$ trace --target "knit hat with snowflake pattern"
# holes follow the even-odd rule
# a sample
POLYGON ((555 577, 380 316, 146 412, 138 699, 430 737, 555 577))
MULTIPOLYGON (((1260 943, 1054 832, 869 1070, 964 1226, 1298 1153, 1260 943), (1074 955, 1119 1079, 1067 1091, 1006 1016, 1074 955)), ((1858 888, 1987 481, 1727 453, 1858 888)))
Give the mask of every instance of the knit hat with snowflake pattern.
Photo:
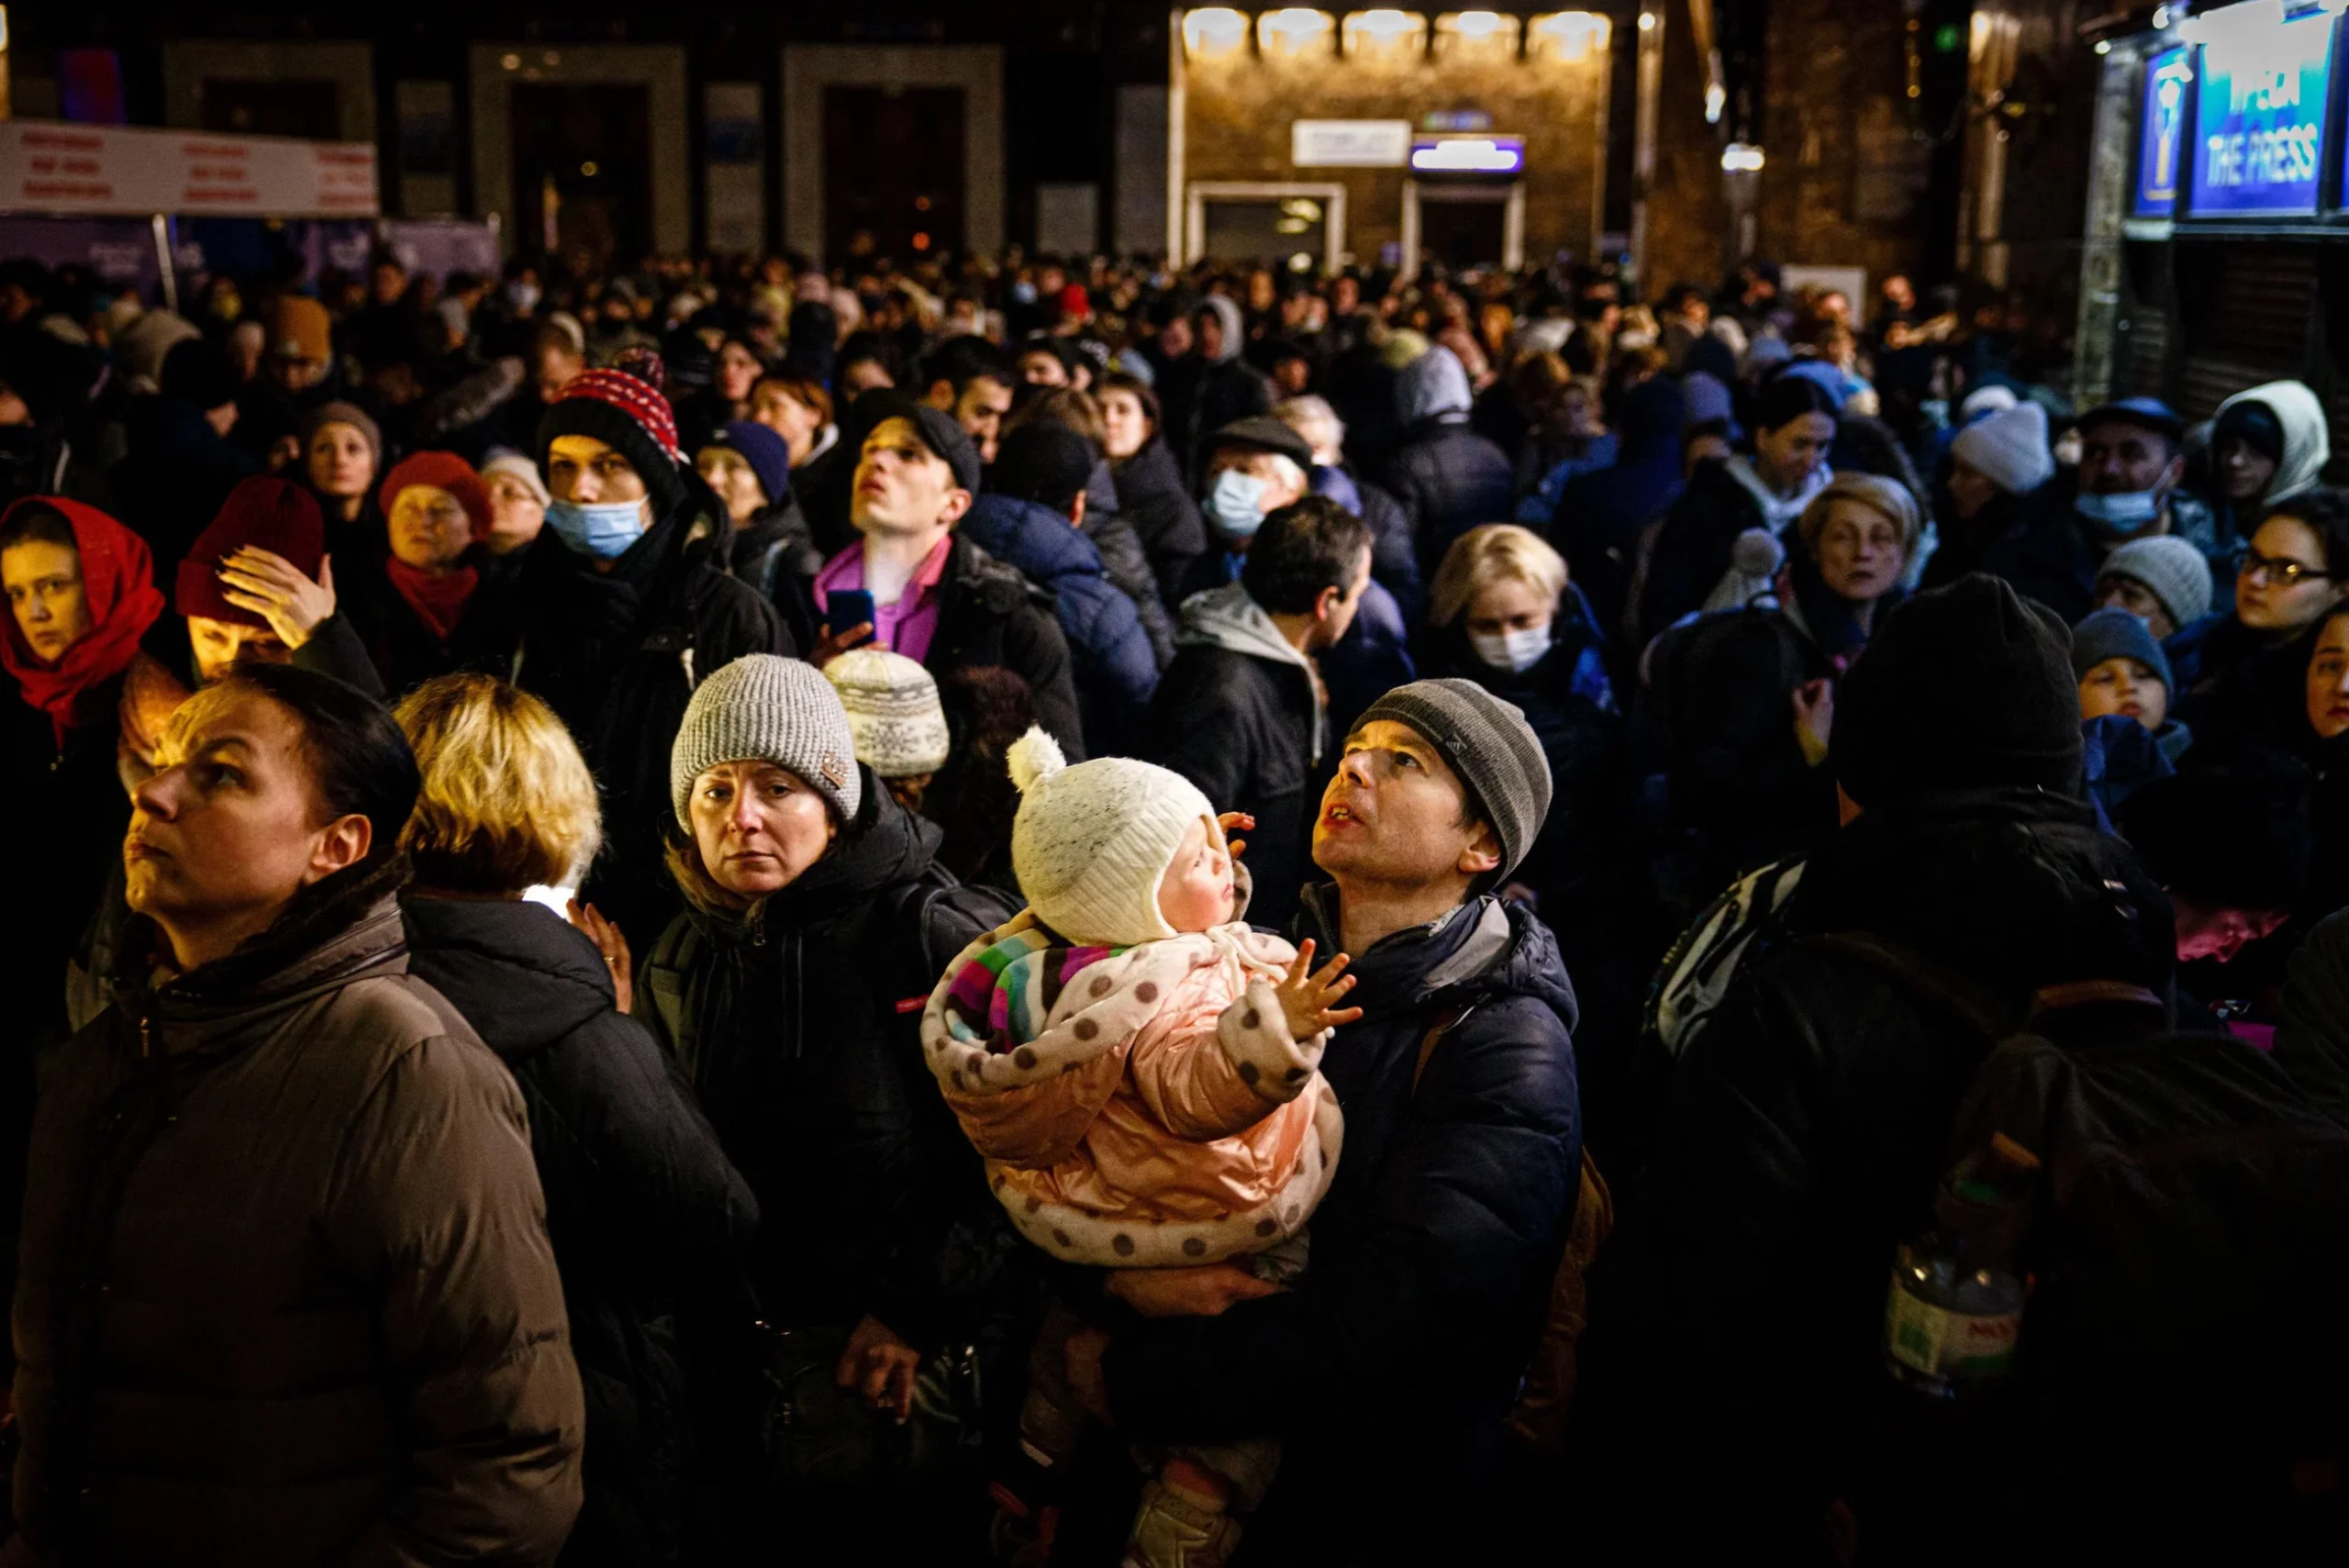
POLYGON ((1119 947, 1178 935, 1158 908, 1159 887, 1192 822, 1215 819, 1214 808, 1196 785, 1167 769, 1128 758, 1100 758, 1069 767, 1054 740, 1040 728, 1032 728, 1008 750, 1006 760, 1022 797, 1012 829, 1012 863, 1023 894, 1040 921, 1073 943, 1119 947))

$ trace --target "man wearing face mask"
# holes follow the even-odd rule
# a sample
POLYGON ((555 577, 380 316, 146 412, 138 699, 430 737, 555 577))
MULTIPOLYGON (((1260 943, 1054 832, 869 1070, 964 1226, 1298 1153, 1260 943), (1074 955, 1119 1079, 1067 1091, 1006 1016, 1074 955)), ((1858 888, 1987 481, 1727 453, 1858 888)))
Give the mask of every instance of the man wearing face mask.
MULTIPOLYGON (((728 575, 722 550, 730 530, 725 507, 684 460, 670 406, 651 382, 618 370, 596 370, 571 380, 540 423, 536 447, 551 494, 542 533, 524 555, 516 598, 520 624, 514 679, 549 703, 570 728, 605 790, 606 850, 584 891, 641 951, 676 911, 674 889, 662 869, 662 813, 669 808, 667 754, 694 687, 703 676, 749 653, 796 653, 775 609, 751 586, 728 575)), ((640 361, 657 377, 659 361, 640 361)))
POLYGON ((2131 539, 2167 535, 2184 538, 2211 562, 2217 581, 2231 584, 2243 542, 2222 530, 2208 505, 2179 488, 2185 471, 2182 420, 2165 405, 2150 397, 2132 397, 2090 409, 2076 421, 2082 453, 2068 509, 2062 506, 2064 488, 2060 481, 2044 491, 2045 504, 2027 509, 2026 517, 1985 548, 1980 567, 2075 623, 2095 606, 2095 583, 2104 558, 2131 539))
POLYGON ((1308 495, 1314 450, 1305 438, 1286 423, 1268 415, 1242 417, 1220 428, 1206 439, 1198 506, 1209 532, 1209 549, 1187 565, 1174 598, 1178 606, 1193 595, 1238 581, 1252 541, 1268 516, 1308 495))

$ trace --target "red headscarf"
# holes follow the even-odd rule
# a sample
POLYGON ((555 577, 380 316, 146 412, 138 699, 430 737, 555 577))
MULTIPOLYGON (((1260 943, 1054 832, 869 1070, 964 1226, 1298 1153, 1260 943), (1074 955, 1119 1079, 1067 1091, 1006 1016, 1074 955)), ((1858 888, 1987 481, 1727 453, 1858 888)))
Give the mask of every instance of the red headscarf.
POLYGON ((50 667, 34 656, 13 614, 8 615, 0 662, 20 685, 25 701, 49 713, 61 748, 68 731, 112 716, 113 695, 103 688, 138 655, 140 639, 166 607, 153 579, 150 553, 144 540, 112 517, 92 506, 51 495, 24 497, 0 517, 1 528, 28 506, 46 506, 63 516, 73 530, 92 628, 50 667))

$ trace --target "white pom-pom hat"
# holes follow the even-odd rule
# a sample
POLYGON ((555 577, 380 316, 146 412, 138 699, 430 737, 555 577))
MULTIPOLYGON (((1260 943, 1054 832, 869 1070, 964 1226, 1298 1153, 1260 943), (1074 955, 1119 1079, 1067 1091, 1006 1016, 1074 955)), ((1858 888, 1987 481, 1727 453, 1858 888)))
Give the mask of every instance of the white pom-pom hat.
POLYGON ((1009 747, 1006 759, 1021 799, 1012 829, 1012 860, 1020 888, 1039 920, 1073 943, 1122 947, 1176 936, 1157 905, 1161 882, 1193 822, 1215 820, 1214 808, 1195 784, 1169 770, 1128 758, 1103 758, 1068 766, 1056 742, 1038 727, 1009 747))

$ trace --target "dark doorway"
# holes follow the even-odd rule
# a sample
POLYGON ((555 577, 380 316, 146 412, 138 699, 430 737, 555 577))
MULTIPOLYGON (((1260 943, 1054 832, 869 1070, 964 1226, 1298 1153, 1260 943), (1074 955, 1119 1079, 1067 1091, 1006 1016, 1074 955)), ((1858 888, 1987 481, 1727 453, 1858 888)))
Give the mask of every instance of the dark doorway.
POLYGON ((1319 196, 1299 195, 1275 197, 1207 197, 1203 203, 1204 258, 1216 262, 1255 263, 1303 272, 1319 272, 1324 262, 1328 217, 1327 206, 1319 196))
POLYGON ((527 252, 552 251, 588 273, 603 272, 616 258, 628 266, 652 250, 651 208, 652 176, 649 89, 642 84, 604 83, 572 85, 518 83, 512 88, 511 111, 517 250, 527 252))
POLYGON ((215 132, 284 136, 325 140, 340 139, 337 83, 328 80, 244 81, 206 78, 202 86, 201 111, 203 128, 215 132))
POLYGON ((963 247, 965 96, 961 87, 889 88, 832 85, 824 89, 823 122, 826 256, 837 261, 885 255, 903 261, 963 247))
POLYGON ((1497 265, 1503 258, 1507 202, 1498 193, 1491 199, 1431 199, 1423 193, 1420 204, 1420 238, 1422 263, 1439 262, 1453 271, 1478 265, 1497 265))

